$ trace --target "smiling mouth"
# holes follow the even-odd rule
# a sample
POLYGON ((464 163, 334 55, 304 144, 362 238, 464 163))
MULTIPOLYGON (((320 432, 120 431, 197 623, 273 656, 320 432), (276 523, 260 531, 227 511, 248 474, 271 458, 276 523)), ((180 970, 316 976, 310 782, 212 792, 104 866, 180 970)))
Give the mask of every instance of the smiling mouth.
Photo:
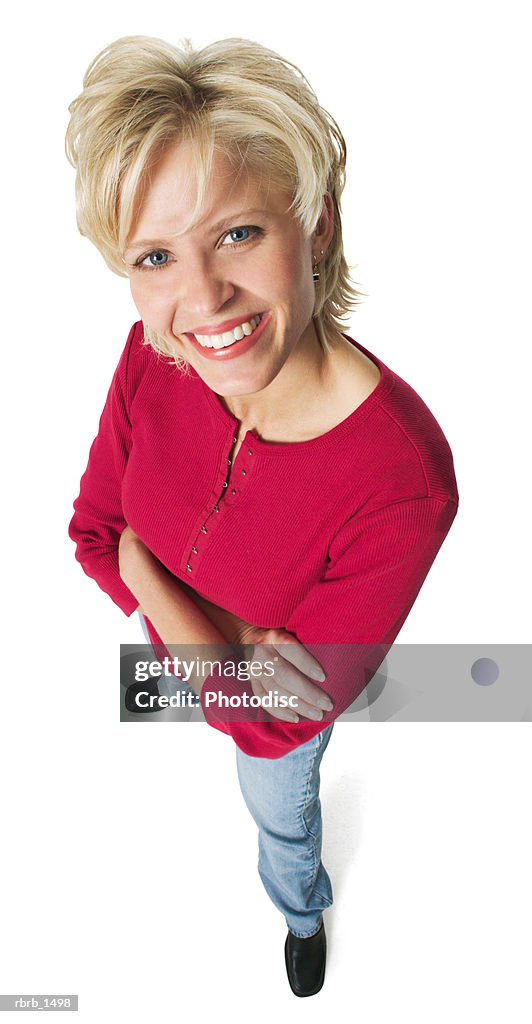
POLYGON ((203 348, 214 349, 221 349, 228 348, 247 337, 251 336, 263 319, 264 313, 259 313, 238 325, 231 330, 218 335, 213 334, 209 335, 190 334, 203 348))

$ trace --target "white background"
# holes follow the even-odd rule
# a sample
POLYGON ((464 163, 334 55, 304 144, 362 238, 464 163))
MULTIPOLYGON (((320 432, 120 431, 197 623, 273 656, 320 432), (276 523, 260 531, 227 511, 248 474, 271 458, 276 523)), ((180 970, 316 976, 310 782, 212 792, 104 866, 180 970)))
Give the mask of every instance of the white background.
POLYGON ((256 39, 299 65, 345 132, 349 157, 344 216, 347 256, 367 297, 353 318, 350 333, 411 384, 435 413, 453 449, 461 503, 456 519, 398 641, 413 643, 525 643, 529 641, 530 287, 529 45, 524 3, 426 2, 329 4, 169 3, 126 2, 74 6, 26 4, 11 9, 3 33, 2 344, 4 653, 2 683, 2 993, 79 992, 81 1021, 173 1021, 192 1010, 244 1022, 341 1011, 366 1024, 408 1015, 410 1022, 529 1020, 530 819, 530 730, 527 724, 338 725, 323 763, 324 855, 338 899, 326 918, 330 950, 326 986, 315 999, 298 1001, 287 987, 282 950, 287 927, 262 890, 256 871, 256 834, 237 787, 232 740, 201 724, 132 728, 118 722, 118 643, 139 640, 139 622, 125 617, 75 563, 66 525, 114 368, 136 315, 126 281, 115 277, 74 225, 74 173, 62 151, 68 103, 79 93, 84 69, 99 50, 120 35, 143 34, 203 44, 232 35, 256 39))

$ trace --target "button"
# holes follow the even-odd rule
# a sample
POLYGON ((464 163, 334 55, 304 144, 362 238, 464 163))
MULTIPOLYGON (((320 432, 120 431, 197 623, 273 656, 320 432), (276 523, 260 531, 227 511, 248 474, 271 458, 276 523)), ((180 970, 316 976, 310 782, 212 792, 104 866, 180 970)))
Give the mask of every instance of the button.
POLYGON ((242 470, 242 475, 246 475, 246 470, 242 470))
POLYGON ((237 436, 234 436, 233 438, 233 442, 236 443, 237 441, 237 436))
POLYGON ((198 553, 198 549, 194 546, 192 548, 192 552, 193 554, 197 554, 198 553))
POLYGON ((234 495, 237 493, 235 489, 232 489, 231 493, 234 495))
POLYGON ((190 564, 187 564, 186 569, 187 567, 187 571, 191 572, 192 570, 192 568, 190 564))
POLYGON ((207 534, 208 531, 207 530, 205 526, 203 526, 201 527, 201 531, 203 534, 207 534))
POLYGON ((218 513, 220 510, 218 505, 216 505, 215 504, 213 512, 218 513))
POLYGON ((227 460, 229 465, 232 465, 232 460, 229 456, 228 460, 227 460))
POLYGON ((251 449, 248 449, 248 455, 250 455, 250 457, 253 453, 251 449))
POLYGON ((224 489, 228 487, 228 483, 226 480, 223 484, 223 487, 224 489))

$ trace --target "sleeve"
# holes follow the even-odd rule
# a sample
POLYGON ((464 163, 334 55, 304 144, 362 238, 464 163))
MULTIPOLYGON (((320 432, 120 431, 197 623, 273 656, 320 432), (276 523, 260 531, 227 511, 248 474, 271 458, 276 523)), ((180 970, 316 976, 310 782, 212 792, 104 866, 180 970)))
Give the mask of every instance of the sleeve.
MULTIPOLYGON (((209 724, 232 735, 240 749, 252 756, 277 758, 306 742, 329 725, 354 702, 378 669, 405 621, 456 515, 459 502, 430 497, 398 501, 361 517, 354 517, 343 526, 330 546, 328 567, 324 575, 292 612, 285 626, 319 661, 327 675, 325 682, 318 685, 332 698, 334 708, 318 722, 285 723, 257 711, 254 721, 248 708, 246 716, 233 713, 229 722, 214 705, 206 709, 202 690, 202 705, 209 724)), ((226 694, 242 693, 242 687, 231 687, 226 680, 221 688, 226 694)))
POLYGON ((76 557, 86 574, 97 582, 128 617, 138 606, 138 601, 120 578, 118 559, 118 542, 126 524, 122 510, 121 487, 131 446, 131 428, 127 400, 127 376, 129 357, 137 324, 131 329, 125 348, 113 377, 99 424, 98 433, 90 449, 88 464, 80 484, 80 493, 74 504, 74 515, 69 525, 69 535, 76 545, 76 557))

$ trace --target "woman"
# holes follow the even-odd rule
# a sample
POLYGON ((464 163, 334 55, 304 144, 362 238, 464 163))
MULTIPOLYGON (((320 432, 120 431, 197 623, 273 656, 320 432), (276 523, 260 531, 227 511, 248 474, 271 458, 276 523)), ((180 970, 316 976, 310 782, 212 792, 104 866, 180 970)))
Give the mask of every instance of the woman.
POLYGON ((153 646, 190 645, 202 655, 192 682, 209 723, 235 738, 241 792, 259 828, 259 871, 266 890, 288 922, 285 959, 290 987, 297 996, 314 995, 323 985, 326 951, 323 911, 332 904, 332 885, 321 860, 319 767, 335 721, 366 685, 400 630, 457 512, 458 497, 451 453, 441 429, 419 395, 377 357, 342 332, 342 320, 357 301, 343 253, 340 208, 346 149, 340 130, 296 68, 260 45, 237 39, 218 42, 199 51, 144 37, 127 37, 109 46, 89 65, 81 95, 71 104, 66 153, 77 169, 78 227, 93 241, 116 274, 127 275, 141 320, 132 327, 112 382, 69 529, 82 566, 128 615, 139 610, 153 646), (264 667, 245 685, 227 673, 236 643, 264 667), (219 661, 212 674, 202 661, 219 661))

